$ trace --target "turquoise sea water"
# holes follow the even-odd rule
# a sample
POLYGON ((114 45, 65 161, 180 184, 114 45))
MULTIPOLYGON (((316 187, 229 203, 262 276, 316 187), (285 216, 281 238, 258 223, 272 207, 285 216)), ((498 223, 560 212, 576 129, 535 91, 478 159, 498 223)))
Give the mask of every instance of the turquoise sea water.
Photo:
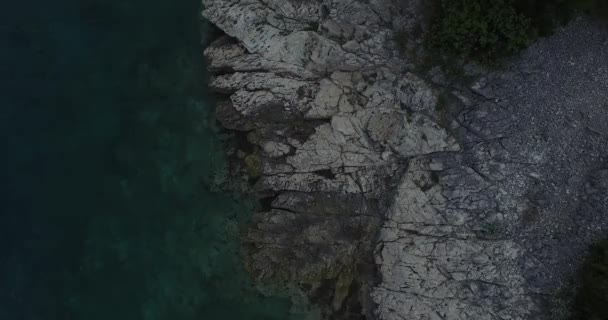
POLYGON ((206 91, 201 36, 211 32, 199 19, 199 0, 60 0, 13 3, 2 14, 1 34, 3 45, 0 55, 3 74, 0 117, 2 141, 0 199, 0 318, 9 320, 184 319, 286 319, 290 305, 286 299, 263 296, 256 292, 242 266, 238 240, 239 226, 253 208, 254 203, 242 195, 219 190, 216 183, 225 175, 227 161, 224 150, 233 139, 217 127, 213 114, 213 100, 206 91))

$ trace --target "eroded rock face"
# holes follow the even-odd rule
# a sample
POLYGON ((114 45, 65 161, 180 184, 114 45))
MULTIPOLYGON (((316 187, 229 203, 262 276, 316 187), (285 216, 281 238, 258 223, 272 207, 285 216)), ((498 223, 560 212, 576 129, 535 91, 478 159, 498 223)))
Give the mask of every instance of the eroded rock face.
MULTIPOLYGON (((260 279, 286 280, 299 285, 313 301, 323 304, 324 317, 334 319, 406 319, 410 320, 449 319, 543 319, 537 293, 551 295, 547 281, 537 286, 531 274, 536 274, 532 239, 520 227, 534 207, 528 196, 541 175, 528 164, 542 160, 548 147, 530 147, 530 118, 540 114, 516 111, 517 104, 539 102, 532 89, 519 100, 509 71, 486 76, 472 86, 452 88, 441 80, 432 85, 408 70, 408 63, 397 55, 393 29, 415 30, 422 1, 204 0, 204 16, 227 34, 204 51, 213 73, 210 86, 227 98, 218 105, 217 117, 228 129, 246 132, 249 142, 257 146, 260 168, 255 188, 267 205, 264 212, 255 213, 252 226, 243 234, 250 271, 260 279), (440 104, 438 96, 441 91, 450 98, 440 104), (528 148, 509 147, 525 140, 528 148)), ((594 210, 605 210, 604 180, 595 177, 585 189, 588 198, 598 199, 594 210)), ((547 176, 568 163, 556 161, 539 171, 547 176)), ((593 149, 597 161, 606 155, 605 147, 593 149)), ((600 234, 605 222, 595 214, 590 219, 600 219, 600 234)))
POLYGON ((436 92, 416 75, 403 71, 403 61, 397 59, 392 44, 391 20, 382 15, 394 11, 379 1, 367 4, 356 1, 204 1, 203 15, 231 37, 218 40, 205 51, 210 70, 218 73, 211 80, 210 87, 229 98, 218 105, 218 119, 229 129, 248 132, 251 142, 260 147, 261 175, 255 187, 263 195, 272 198, 266 212, 255 213, 253 225, 243 238, 250 255, 249 267, 258 278, 281 278, 306 285, 313 299, 322 283, 333 282, 333 295, 330 313, 346 319, 353 318, 342 301, 354 295, 363 306, 358 312, 372 316, 371 290, 374 284, 372 251, 395 188, 407 166, 408 159, 431 153, 457 151, 460 145, 431 116, 437 102, 436 92))

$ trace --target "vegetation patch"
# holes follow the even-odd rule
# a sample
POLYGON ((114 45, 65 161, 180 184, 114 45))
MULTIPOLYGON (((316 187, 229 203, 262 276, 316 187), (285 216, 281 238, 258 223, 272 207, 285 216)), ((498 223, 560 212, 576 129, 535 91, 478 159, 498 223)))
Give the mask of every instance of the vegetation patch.
POLYGON ((438 16, 431 30, 431 44, 446 53, 455 55, 464 58, 472 58, 480 60, 486 60, 507 53, 514 53, 527 45, 530 40, 528 31, 530 27, 530 20, 522 14, 517 11, 510 0, 497 0, 493 1, 479 0, 444 0, 437 6, 438 12, 435 12, 438 16))
POLYGON ((582 270, 581 277, 582 282, 575 300, 573 320, 601 320, 608 319, 608 239, 593 246, 582 270))
POLYGON ((435 0, 431 26, 428 41, 429 46, 445 55, 487 63, 509 56, 524 48, 533 40, 539 36, 550 34, 556 27, 564 24, 578 14, 583 13, 608 20, 608 1, 602 0, 495 0, 491 1, 483 0, 435 0))

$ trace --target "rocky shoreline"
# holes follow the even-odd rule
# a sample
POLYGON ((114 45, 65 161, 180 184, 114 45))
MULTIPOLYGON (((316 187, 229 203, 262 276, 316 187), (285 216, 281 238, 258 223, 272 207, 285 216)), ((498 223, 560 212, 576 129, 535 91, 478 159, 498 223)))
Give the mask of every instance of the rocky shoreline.
POLYGON ((438 68, 422 73, 416 71, 416 62, 399 53, 394 30, 403 30, 412 36, 412 46, 416 47, 416 30, 424 27, 422 1, 203 0, 203 16, 227 34, 205 49, 212 77, 209 87, 226 97, 217 105, 217 117, 225 128, 242 132, 253 146, 242 162, 257 178, 254 188, 265 205, 263 212, 254 213, 252 226, 242 234, 250 271, 260 280, 284 281, 295 285, 320 307, 326 319, 557 319, 566 313, 551 307, 560 303, 558 292, 572 275, 588 244, 608 233, 608 69, 608 33, 589 22, 577 21, 553 37, 540 41, 500 71, 469 70, 472 82, 453 81, 438 68))

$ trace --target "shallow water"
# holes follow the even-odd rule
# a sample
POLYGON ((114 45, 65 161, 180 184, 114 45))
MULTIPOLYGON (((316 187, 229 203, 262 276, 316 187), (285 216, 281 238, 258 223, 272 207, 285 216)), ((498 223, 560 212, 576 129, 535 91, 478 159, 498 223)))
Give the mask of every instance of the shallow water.
POLYGON ((211 32, 199 20, 199 2, 195 0, 62 0, 13 3, 4 13, 0 30, 4 45, 0 53, 4 79, 0 114, 2 142, 0 200, 0 319, 80 320, 115 319, 286 319, 290 304, 287 299, 263 296, 256 292, 242 266, 238 238, 239 225, 253 208, 253 202, 241 195, 219 190, 216 185, 226 174, 225 148, 233 139, 217 127, 213 115, 213 100, 206 91, 200 27, 204 35, 211 32))

